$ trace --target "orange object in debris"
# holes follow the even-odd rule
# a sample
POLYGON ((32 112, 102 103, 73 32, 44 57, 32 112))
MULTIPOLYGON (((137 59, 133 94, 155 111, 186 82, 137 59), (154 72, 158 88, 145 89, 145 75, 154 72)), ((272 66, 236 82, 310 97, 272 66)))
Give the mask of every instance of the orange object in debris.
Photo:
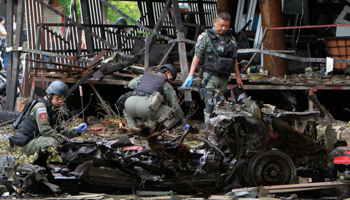
POLYGON ((88 130, 91 132, 103 131, 102 130, 104 129, 102 127, 94 126, 96 127, 92 127, 88 130))
MULTIPOLYGON (((331 38, 326 38, 325 37, 328 50, 331 57, 331 58, 346 59, 350 59, 350 37, 333 37, 331 38)), ((335 62, 334 65, 334 69, 343 69, 348 65, 350 64, 350 63, 345 63, 335 62)))

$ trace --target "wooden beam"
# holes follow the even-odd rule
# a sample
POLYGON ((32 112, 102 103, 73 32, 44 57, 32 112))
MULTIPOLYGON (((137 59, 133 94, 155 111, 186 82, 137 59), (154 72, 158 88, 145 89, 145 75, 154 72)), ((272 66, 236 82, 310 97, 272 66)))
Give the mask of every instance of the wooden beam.
MULTIPOLYGON (((183 80, 184 82, 188 75, 188 67, 186 49, 185 42, 179 42, 178 45, 178 49, 180 64, 182 75, 182 82, 183 80)), ((173 4, 175 20, 176 30, 177 35, 177 39, 181 40, 184 39, 184 28, 182 22, 180 9, 178 4, 178 0, 172 0, 173 4)))
POLYGON ((158 35, 157 33, 159 32, 167 15, 169 12, 171 5, 171 0, 167 0, 167 1, 162 11, 161 16, 158 20, 153 29, 151 33, 151 35, 149 41, 150 46, 149 49, 151 51, 152 46, 154 43, 156 39, 156 35, 158 35))
MULTIPOLYGON (((12 20, 13 22, 13 1, 7 1, 7 37, 7 45, 8 47, 12 47, 13 45, 13 25, 12 20)), ((12 65, 13 55, 12 53, 8 53, 7 56, 7 74, 9 74, 11 73, 11 69, 12 65)))
POLYGON ((152 28, 155 24, 155 20, 154 17, 153 8, 152 4, 153 0, 146 0, 147 13, 148 17, 149 24, 152 28))
MULTIPOLYGON (((143 25, 139 22, 133 19, 129 16, 121 11, 117 8, 109 3, 108 1, 104 0, 99 0, 103 3, 109 7, 114 11, 119 14, 136 25, 140 28, 145 30, 165 40, 169 40, 173 39, 169 37, 158 33, 155 27, 153 30, 143 25)), ((162 24, 164 20, 163 17, 165 18, 166 14, 164 17, 163 13, 166 11, 169 11, 171 3, 171 0, 167 0, 167 1, 163 9, 161 16, 158 20, 158 21, 156 25, 157 27, 157 24, 163 25, 162 24)), ((159 28, 158 32, 160 30, 159 28)), ((166 13, 167 15, 167 12, 166 13)))
MULTIPOLYGON (((89 1, 80 1, 81 3, 81 12, 83 20, 83 25, 86 24, 91 24, 90 13, 88 2, 89 1)), ((93 37, 89 34, 87 34, 84 32, 85 41, 86 45, 86 50, 87 48, 88 53, 93 53, 94 51, 93 37)), ((91 28, 86 27, 88 28, 91 32, 91 28)))
MULTIPOLYGON (((15 103, 17 95, 17 88, 18 78, 20 59, 20 52, 17 51, 13 54, 15 54, 11 72, 7 77, 7 90, 6 88, 7 102, 6 100, 8 110, 13 111, 15 108, 15 103)), ((23 31, 24 11, 24 0, 18 0, 17 21, 16 38, 15 45, 17 49, 22 46, 23 41, 22 40, 23 31)), ((13 23, 11 22, 13 21, 9 22, 7 23, 13 23)))
MULTIPOLYGON (((198 0, 198 4, 197 2, 198 7, 198 11, 202 13, 204 13, 204 9, 203 0, 198 0)), ((205 16, 206 15, 202 14, 200 16, 199 14, 200 21, 200 25, 202 25, 206 24, 205 21, 205 16)))
POLYGON ((149 46, 149 38, 147 35, 145 38, 145 51, 144 64, 144 68, 145 72, 149 70, 149 57, 150 53, 149 48, 150 44, 149 46))

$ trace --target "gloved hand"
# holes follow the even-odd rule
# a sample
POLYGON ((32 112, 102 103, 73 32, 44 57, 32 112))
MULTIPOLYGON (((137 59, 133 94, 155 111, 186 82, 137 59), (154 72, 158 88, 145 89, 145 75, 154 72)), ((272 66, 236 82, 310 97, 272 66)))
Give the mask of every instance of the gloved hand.
POLYGON ((68 137, 66 137, 65 140, 65 142, 69 143, 70 141, 68 137))
POLYGON ((186 124, 186 125, 182 127, 182 128, 184 132, 188 130, 190 127, 190 125, 186 124))
POLYGON ((183 89, 186 87, 192 86, 191 85, 193 81, 193 76, 188 76, 182 86, 183 89))
POLYGON ((87 128, 87 124, 85 123, 80 124, 77 128, 77 133, 80 134, 80 133, 85 131, 87 128))

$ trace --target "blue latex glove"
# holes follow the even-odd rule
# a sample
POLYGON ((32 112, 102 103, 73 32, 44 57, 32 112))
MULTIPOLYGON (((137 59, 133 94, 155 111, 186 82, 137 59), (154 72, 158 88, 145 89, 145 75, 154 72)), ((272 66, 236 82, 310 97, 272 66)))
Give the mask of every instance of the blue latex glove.
POLYGON ((84 132, 87 128, 87 124, 85 123, 80 124, 77 128, 77 133, 79 133, 84 132))
POLYGON ((184 132, 188 130, 190 127, 190 125, 186 124, 186 125, 182 127, 182 128, 184 132))
POLYGON ((69 143, 70 141, 68 137, 66 137, 66 142, 69 143))
POLYGON ((182 86, 183 90, 185 87, 190 87, 193 81, 193 76, 188 76, 182 86))

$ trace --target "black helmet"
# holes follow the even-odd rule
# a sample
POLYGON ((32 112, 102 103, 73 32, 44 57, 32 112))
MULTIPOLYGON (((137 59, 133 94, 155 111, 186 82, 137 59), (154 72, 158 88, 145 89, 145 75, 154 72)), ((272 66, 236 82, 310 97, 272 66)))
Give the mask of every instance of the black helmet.
POLYGON ((68 87, 64 82, 60 81, 55 81, 53 82, 52 82, 46 90, 46 93, 49 94, 53 94, 63 97, 61 96, 66 97, 68 96, 69 87, 68 89, 68 87))
POLYGON ((163 73, 167 70, 163 69, 166 68, 171 71, 172 74, 174 79, 175 80, 177 76, 177 69, 171 64, 167 64, 163 65, 163 66, 159 68, 159 71, 163 73))
POLYGON ((115 24, 117 25, 121 25, 123 26, 119 28, 123 29, 127 26, 127 22, 125 18, 121 17, 117 19, 115 24))

